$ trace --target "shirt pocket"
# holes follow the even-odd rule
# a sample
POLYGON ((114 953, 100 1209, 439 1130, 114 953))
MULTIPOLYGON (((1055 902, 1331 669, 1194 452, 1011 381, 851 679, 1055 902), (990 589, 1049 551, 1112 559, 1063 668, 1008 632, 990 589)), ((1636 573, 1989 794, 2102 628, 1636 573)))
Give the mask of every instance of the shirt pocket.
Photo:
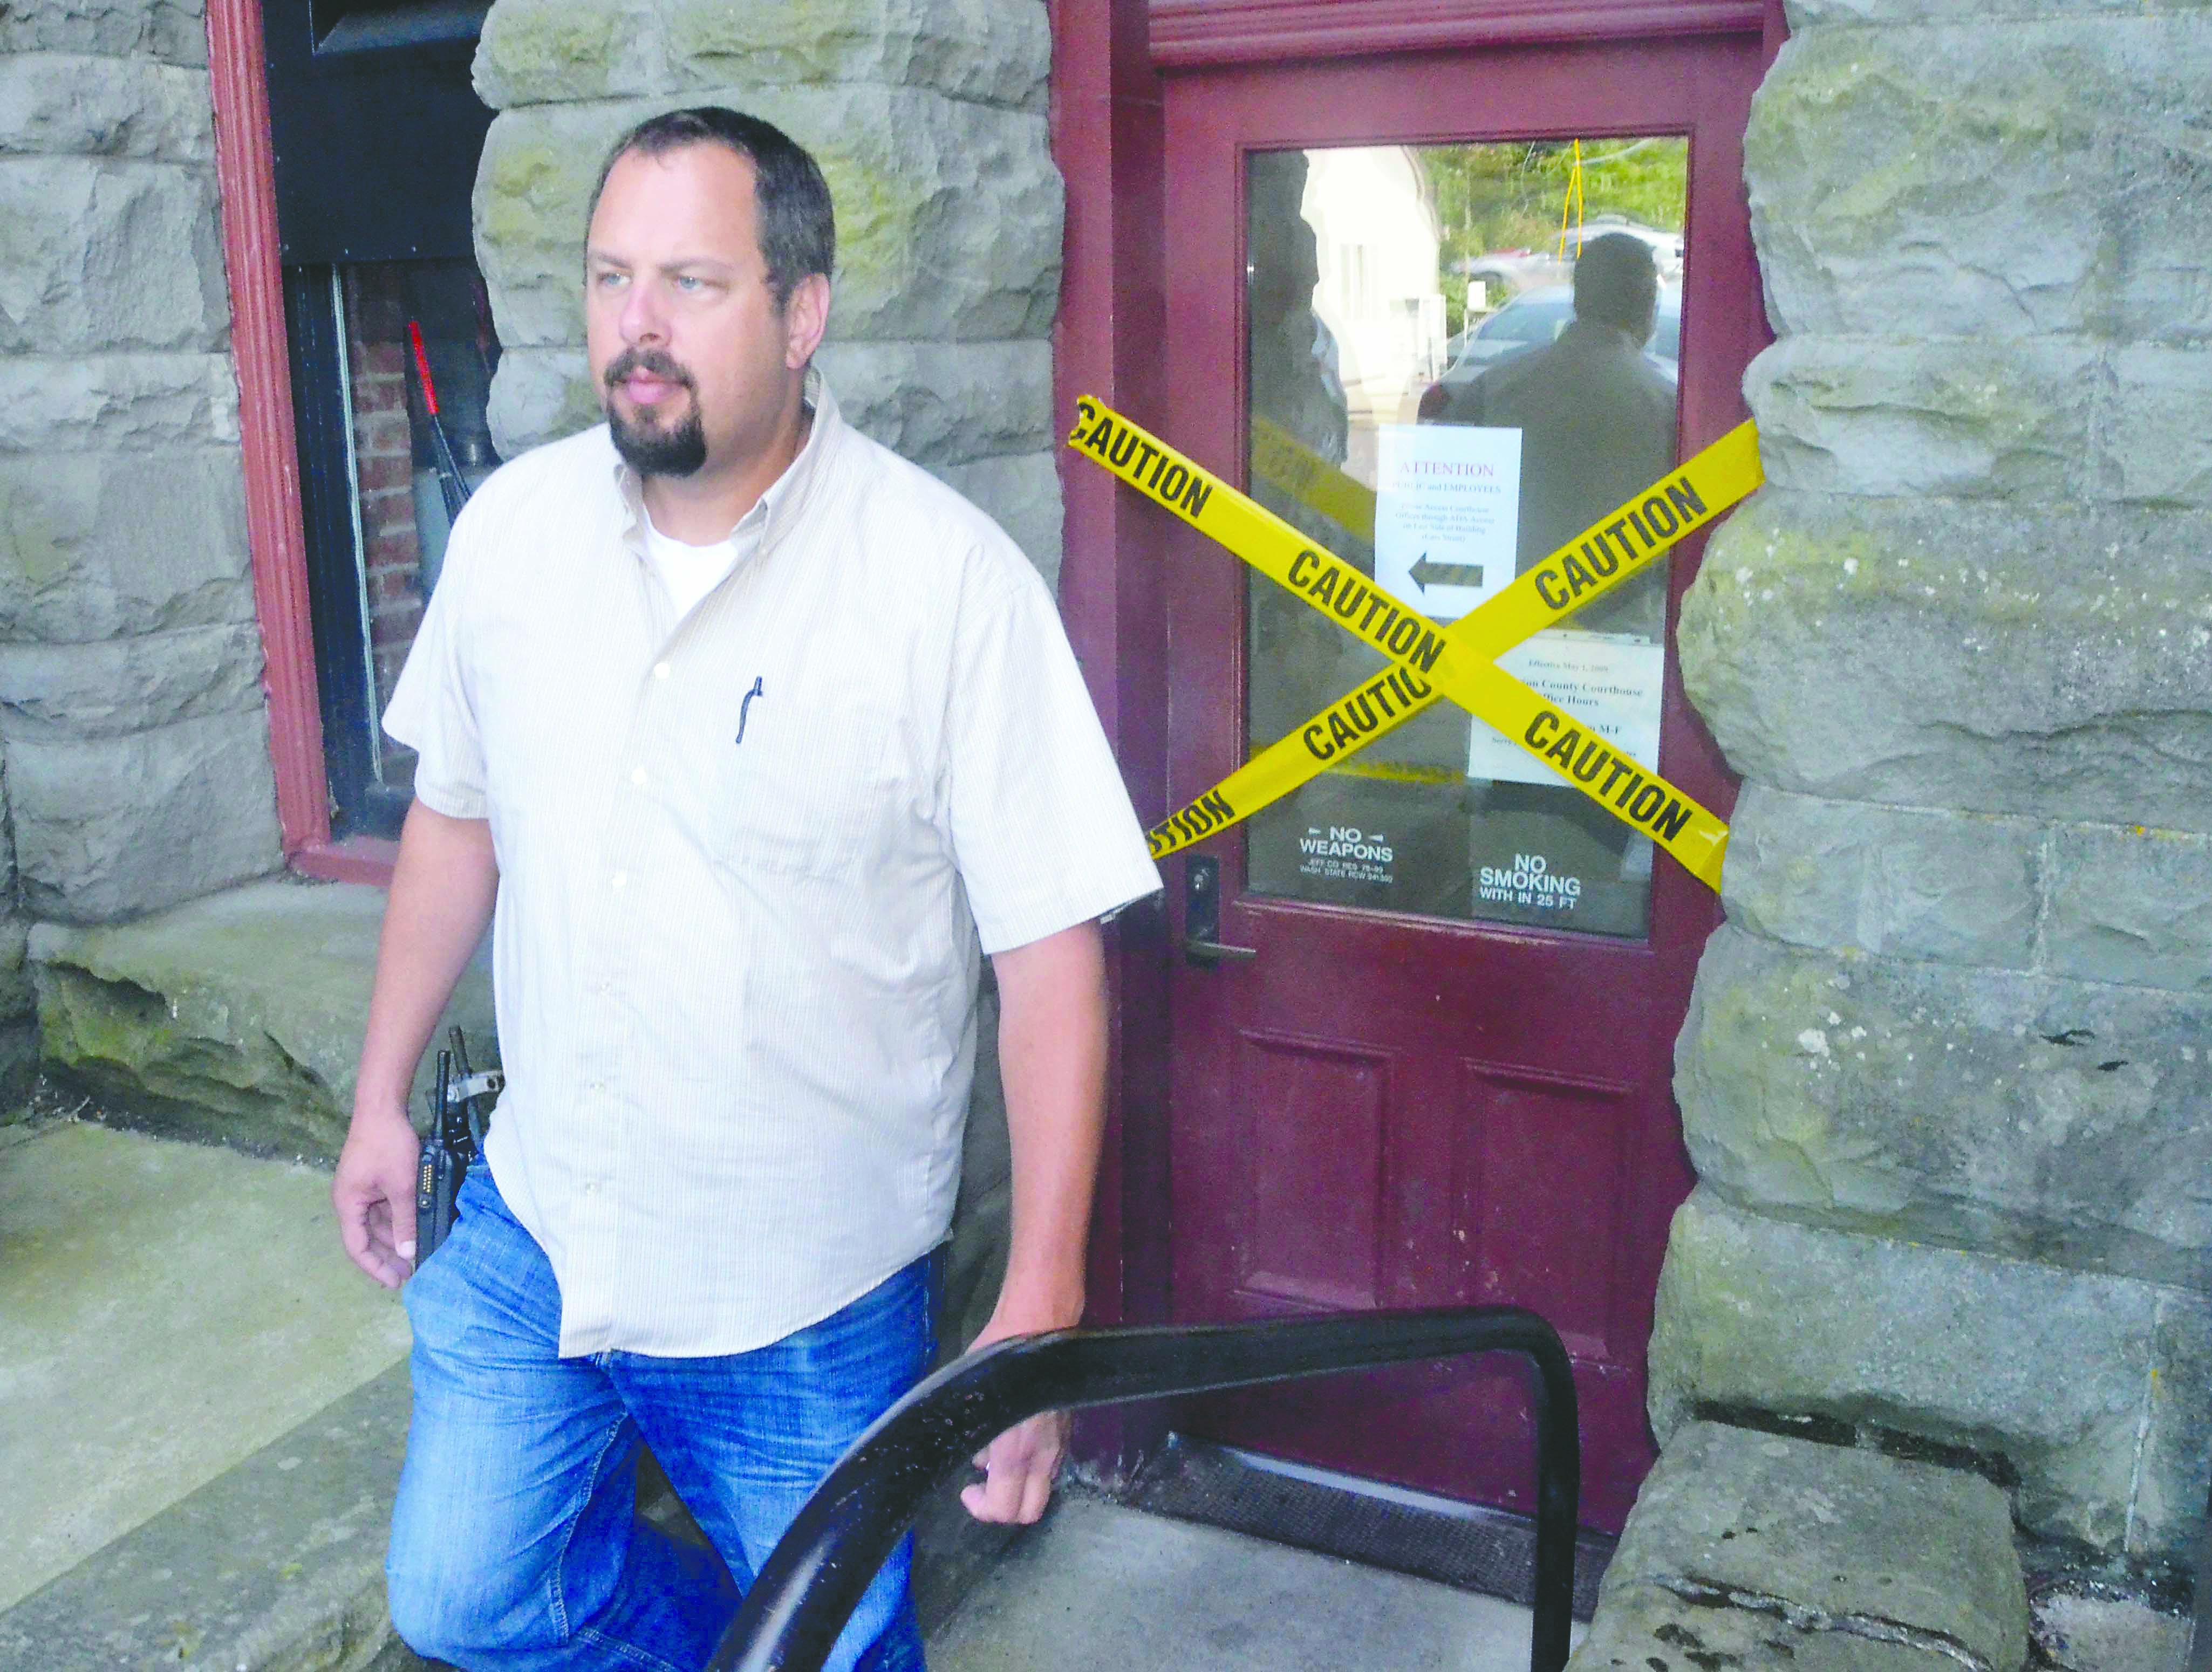
POLYGON ((734 868, 812 877, 848 876, 873 858, 892 830, 902 797, 894 742, 896 724, 889 711, 850 702, 827 709, 809 709, 799 721, 759 706, 750 717, 741 741, 729 743, 722 790, 713 814, 720 837, 714 844, 719 861, 734 868))

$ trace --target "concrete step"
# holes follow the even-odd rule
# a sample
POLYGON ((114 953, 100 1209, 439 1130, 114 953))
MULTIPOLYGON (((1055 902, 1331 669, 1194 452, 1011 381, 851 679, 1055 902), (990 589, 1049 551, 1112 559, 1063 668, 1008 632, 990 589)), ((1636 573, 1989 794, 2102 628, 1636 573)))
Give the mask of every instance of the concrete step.
POLYGON ((12 1604, 399 1361, 408 1348, 407 1321, 396 1299, 360 1276, 339 1249, 325 1172, 82 1123, 7 1128, 0 1154, 0 1430, 9 1436, 0 1485, 0 1608, 12 1604))
MULTIPOLYGON (((1524 1672, 1528 1663, 1528 1610, 1514 1604, 1193 1524, 1173 1521, 1115 1504, 1077 1487, 1063 1491, 1043 1523, 1002 1541, 996 1560, 953 1597, 944 1585, 920 1596, 930 1672, 1338 1672, 1347 1664, 1374 1672, 1524 1672)), ((393 1642, 366 1672, 440 1672, 393 1642)))
POLYGON ((65 1120, 0 1131, 0 1669, 25 1672, 175 1664, 351 1668, 330 1645, 362 1640, 381 1613, 382 1518, 405 1427, 407 1324, 397 1300, 356 1273, 338 1249, 326 1172, 65 1120))
MULTIPOLYGON (((381 888, 276 877, 216 894, 131 923, 85 928, 44 923, 31 932, 28 952, 38 988, 43 1069, 49 1079, 90 1095, 105 1119, 287 1159, 334 1161, 346 1130, 385 902, 381 888)), ((488 954, 481 949, 463 978, 441 1026, 461 1025, 480 1056, 495 1039, 488 954)), ((422 1126, 432 1058, 420 1069, 413 1112, 422 1126)))
POLYGON ((409 1394, 404 1361, 310 1418, 0 1614, 0 1668, 9 1672, 93 1672, 93 1669, 171 1669, 179 1663, 245 1672, 411 1672, 421 1664, 392 1638, 381 1573, 389 1512, 404 1447, 409 1394))

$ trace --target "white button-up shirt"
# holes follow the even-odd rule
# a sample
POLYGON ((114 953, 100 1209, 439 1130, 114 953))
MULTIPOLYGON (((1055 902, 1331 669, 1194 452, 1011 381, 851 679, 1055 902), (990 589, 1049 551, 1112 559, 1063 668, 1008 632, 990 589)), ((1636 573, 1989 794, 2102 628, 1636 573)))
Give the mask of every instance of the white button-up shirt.
POLYGON ((950 1225, 974 1055, 980 958, 1103 915, 1159 883, 1047 589, 1002 531, 943 484, 843 425, 826 386, 809 379, 815 417, 801 455, 742 526, 733 571, 681 620, 643 553, 643 506, 603 427, 532 451, 489 479, 456 522, 440 584, 384 722, 418 754, 416 794, 438 813, 489 821, 501 872, 493 945, 497 1016, 507 1083, 489 1136, 489 1161, 506 1200, 549 1256, 562 1292, 561 1352, 696 1356, 749 1350, 828 1316, 937 1243, 950 1225))

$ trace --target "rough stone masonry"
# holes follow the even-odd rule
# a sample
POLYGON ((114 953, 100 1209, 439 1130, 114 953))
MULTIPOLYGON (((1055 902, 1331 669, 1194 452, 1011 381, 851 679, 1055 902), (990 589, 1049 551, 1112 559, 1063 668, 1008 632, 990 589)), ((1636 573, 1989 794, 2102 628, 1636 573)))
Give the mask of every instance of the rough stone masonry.
POLYGON ((280 857, 244 522, 234 377, 216 203, 206 43, 199 7, 171 0, 27 0, 0 9, 0 754, 7 811, 0 876, 0 1105, 15 1106, 33 1061, 24 917, 100 922, 167 905, 274 868, 280 857))
POLYGON ((1683 612, 1680 645, 1689 694, 1745 783, 1724 881, 1728 923, 1710 944, 1677 1057, 1677 1090, 1701 1187, 1674 1222, 1652 1350, 1652 1418, 1663 1443, 1712 1411, 1967 1460, 2008 1490, 2033 1588, 2067 1571, 2148 1584, 2172 1579, 2204 1518, 2212 1437, 2212 9, 2082 0, 1796 0, 1790 37, 1759 94, 1746 150, 1753 221, 1777 342, 1748 375, 1770 484, 1715 537, 1683 612))

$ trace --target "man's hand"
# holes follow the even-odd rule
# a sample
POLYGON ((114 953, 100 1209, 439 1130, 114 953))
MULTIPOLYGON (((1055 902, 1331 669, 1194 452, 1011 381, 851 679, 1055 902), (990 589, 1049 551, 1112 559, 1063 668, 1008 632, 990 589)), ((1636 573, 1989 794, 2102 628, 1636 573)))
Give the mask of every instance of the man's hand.
POLYGON ((403 1111, 357 1108, 338 1162, 332 1192, 343 1247, 355 1263, 386 1288, 396 1289, 412 1273, 416 1246, 415 1188, 421 1146, 403 1111))
POLYGON ((362 1270, 388 1288, 398 1288, 411 1273, 417 1247, 414 1191, 421 1148, 406 1115, 412 1077, 454 984, 491 918, 498 883, 496 856, 488 821, 448 818, 417 800, 407 814, 386 904, 348 1137, 341 1154, 332 1193, 345 1251, 362 1270))
MULTIPOLYGON (((1085 923, 994 956, 1000 997, 1000 1053, 1012 1146, 1012 1221, 1006 1273, 992 1318, 970 1350, 1006 1339, 1075 1326, 1084 1313, 1087 1230, 1104 1117, 1107 996, 1103 944, 1097 924, 1085 923)), ((1043 1513, 1072 1427, 1066 1413, 1046 1413, 1001 1434, 975 1461, 988 1478, 963 1490, 963 1505, 981 1521, 1035 1523, 1043 1513)))
POLYGON ((1072 1421, 1066 1412, 1043 1412, 1000 1436, 974 1460, 987 1479, 962 1488, 962 1502, 972 1517, 982 1522, 1035 1524, 1047 1507, 1058 1469, 1067 1445, 1072 1421))
MULTIPOLYGON (((1043 1412, 1001 1434, 972 1460, 987 1478, 962 1488, 962 1502, 972 1517, 983 1522, 1033 1524, 1041 1518, 1048 1502, 1060 1461, 1067 1447, 1072 1422, 1067 1412, 1043 1412)), ((1000 1326, 994 1318, 970 1348, 971 1353, 1015 1336, 1038 1332, 1000 1326)))

